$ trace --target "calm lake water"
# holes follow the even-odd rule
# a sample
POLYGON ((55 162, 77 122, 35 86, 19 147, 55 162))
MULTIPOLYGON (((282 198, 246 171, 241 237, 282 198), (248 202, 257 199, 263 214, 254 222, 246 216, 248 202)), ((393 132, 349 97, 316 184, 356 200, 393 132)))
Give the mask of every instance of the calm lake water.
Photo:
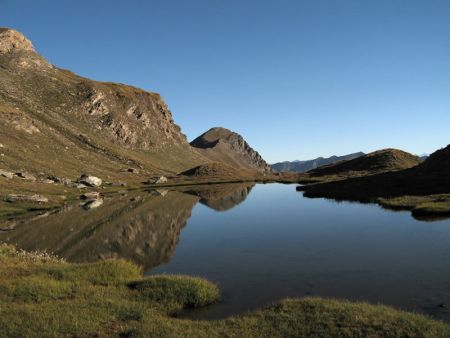
POLYGON ((287 297, 319 296, 382 303, 404 309, 425 313, 450 322, 450 220, 427 222, 416 220, 407 212, 387 211, 376 205, 303 198, 301 193, 295 191, 295 185, 269 184, 265 185, 238 184, 184 188, 180 191, 165 190, 130 193, 105 199, 102 205, 88 211, 75 204, 59 212, 22 220, 12 220, 1 223, 0 241, 9 242, 28 250, 45 249, 73 261, 94 261, 101 258, 122 257, 143 265, 147 275, 164 273, 202 276, 218 283, 222 291, 222 301, 214 306, 189 313, 192 318, 220 318, 254 309, 287 297))

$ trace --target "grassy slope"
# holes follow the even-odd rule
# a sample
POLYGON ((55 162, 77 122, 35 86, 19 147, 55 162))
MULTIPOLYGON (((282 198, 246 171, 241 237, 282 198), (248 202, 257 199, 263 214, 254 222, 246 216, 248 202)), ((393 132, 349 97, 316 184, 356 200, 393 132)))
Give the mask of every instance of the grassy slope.
POLYGON ((203 306, 217 301, 220 293, 215 285, 202 279, 183 276, 154 276, 142 280, 139 267, 122 260, 112 260, 86 264, 66 263, 41 254, 18 252, 14 248, 2 245, 0 249, 0 337, 62 337, 66 336, 133 337, 184 337, 188 336, 203 337, 284 337, 288 336, 325 337, 449 337, 450 327, 446 324, 428 319, 424 316, 398 311, 389 307, 309 298, 300 300, 288 299, 270 307, 245 315, 218 321, 196 321, 177 319, 170 317, 184 308, 203 306))
POLYGON ((441 215, 450 214, 448 197, 444 198, 440 195, 450 193, 450 145, 431 154, 423 163, 411 168, 362 177, 355 177, 342 180, 312 184, 301 187, 307 197, 323 197, 347 200, 352 200, 373 202, 377 200, 380 204, 394 208, 413 209, 414 214, 434 214, 441 215))
POLYGON ((420 157, 395 149, 383 149, 358 157, 354 159, 341 161, 327 165, 322 166, 299 175, 299 180, 303 183, 327 182, 348 179, 348 178, 361 177, 402 170, 416 166, 421 163, 420 157))

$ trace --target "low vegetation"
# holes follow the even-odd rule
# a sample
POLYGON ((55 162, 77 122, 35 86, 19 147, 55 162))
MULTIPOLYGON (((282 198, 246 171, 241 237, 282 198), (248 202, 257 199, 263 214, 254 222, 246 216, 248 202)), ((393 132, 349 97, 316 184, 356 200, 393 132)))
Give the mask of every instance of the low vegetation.
POLYGON ((0 245, 0 337, 7 337, 63 337, 67 336, 132 337, 223 337, 283 337, 290 336, 333 337, 339 336, 398 337, 449 337, 450 326, 420 315, 398 311, 389 307, 314 298, 288 299, 270 307, 247 314, 218 321, 196 321, 174 318, 175 314, 185 308, 205 306, 219 300, 219 291, 216 285, 201 278, 168 275, 152 276, 143 279, 141 269, 134 264, 121 260, 109 260, 86 264, 73 264, 49 255, 40 253, 27 253, 6 245, 0 245))
POLYGON ((420 216, 432 215, 441 216, 450 216, 450 194, 441 194, 439 195, 415 196, 403 196, 395 198, 379 198, 378 201, 379 204, 386 208, 392 209, 405 210, 412 210, 413 215, 420 216))

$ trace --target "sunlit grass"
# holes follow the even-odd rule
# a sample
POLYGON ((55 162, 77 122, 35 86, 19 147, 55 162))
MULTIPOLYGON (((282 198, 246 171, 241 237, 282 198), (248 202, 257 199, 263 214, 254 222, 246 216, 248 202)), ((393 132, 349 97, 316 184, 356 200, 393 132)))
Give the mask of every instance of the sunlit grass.
POLYGON ((204 279, 186 276, 162 275, 143 278, 141 269, 134 264, 121 260, 109 260, 86 264, 74 264, 43 253, 27 253, 5 245, 0 245, 0 337, 84 337, 88 336, 111 337, 275 337, 298 336, 325 337, 450 337, 450 327, 443 323, 415 314, 398 311, 389 307, 314 298, 284 300, 273 306, 244 315, 218 321, 195 321, 170 317, 185 308, 206 306, 219 300, 220 294, 216 285, 204 279))

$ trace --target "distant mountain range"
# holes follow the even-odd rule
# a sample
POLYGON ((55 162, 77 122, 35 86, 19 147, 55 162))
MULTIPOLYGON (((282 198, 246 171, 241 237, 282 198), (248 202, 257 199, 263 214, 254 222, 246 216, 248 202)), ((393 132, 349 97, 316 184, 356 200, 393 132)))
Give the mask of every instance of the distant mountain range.
POLYGON ((327 158, 319 157, 315 159, 310 160, 300 161, 299 160, 290 162, 290 161, 279 162, 271 165, 272 169, 278 172, 298 172, 302 173, 322 166, 332 164, 341 161, 351 160, 365 155, 362 151, 350 154, 341 156, 332 156, 327 158))
POLYGON ((389 148, 387 149, 378 150, 362 156, 349 160, 341 161, 319 167, 308 172, 311 177, 335 175, 344 176, 360 176, 371 175, 386 172, 398 171, 416 166, 423 161, 418 156, 396 149, 389 148))

